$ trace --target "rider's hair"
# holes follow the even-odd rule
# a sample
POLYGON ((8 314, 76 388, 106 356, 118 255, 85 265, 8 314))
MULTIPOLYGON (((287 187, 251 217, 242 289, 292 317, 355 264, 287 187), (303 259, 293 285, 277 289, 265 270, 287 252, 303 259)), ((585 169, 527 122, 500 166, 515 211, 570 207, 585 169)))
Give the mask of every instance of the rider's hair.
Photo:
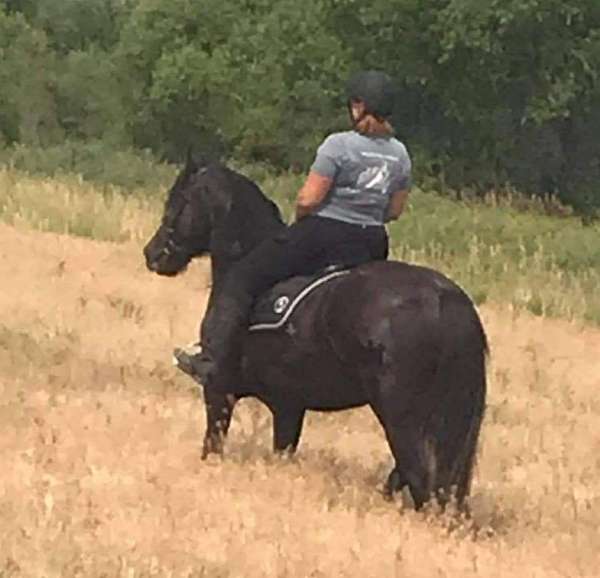
POLYGON ((361 134, 369 136, 390 136, 394 135, 394 129, 388 121, 384 119, 380 119, 371 114, 366 113, 355 125, 355 130, 361 134))

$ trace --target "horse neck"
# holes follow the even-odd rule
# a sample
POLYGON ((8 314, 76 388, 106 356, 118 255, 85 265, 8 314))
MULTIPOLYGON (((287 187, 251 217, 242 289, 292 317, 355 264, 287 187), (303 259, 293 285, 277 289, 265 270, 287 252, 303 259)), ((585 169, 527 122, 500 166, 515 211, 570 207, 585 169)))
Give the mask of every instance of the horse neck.
POLYGON ((250 198, 243 199, 244 192, 239 192, 233 196, 233 200, 231 208, 219 221, 214 229, 211 241, 211 264, 213 284, 213 291, 219 288, 231 268, 264 241, 282 231, 286 226, 281 218, 277 207, 258 190, 258 194, 253 194, 250 198))

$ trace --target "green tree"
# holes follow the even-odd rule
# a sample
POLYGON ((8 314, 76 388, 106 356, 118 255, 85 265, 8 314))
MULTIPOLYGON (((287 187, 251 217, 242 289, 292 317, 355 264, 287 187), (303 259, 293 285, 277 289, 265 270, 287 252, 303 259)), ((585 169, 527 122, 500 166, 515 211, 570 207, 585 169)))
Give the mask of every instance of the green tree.
MULTIPOLYGON (((468 162, 482 167, 488 178, 477 177, 486 185, 494 177, 509 181, 532 192, 561 192, 566 196, 580 185, 568 158, 576 146, 573 131, 578 119, 595 115, 591 105, 598 97, 597 73, 600 65, 600 6, 592 0, 565 1, 551 0, 484 0, 476 3, 466 0, 453 0, 440 12, 435 29, 439 33, 438 64, 432 89, 441 95, 448 115, 463 128, 468 138, 452 138, 452 144, 462 165, 461 178, 469 181, 468 162)), ((600 152, 596 144, 594 156, 600 152)))
POLYGON ((99 48, 92 46, 84 51, 73 50, 60 59, 57 75, 56 90, 57 117, 68 138, 86 140, 102 139, 113 145, 126 146, 131 145, 131 112, 126 95, 129 85, 128 80, 123 74, 110 54, 99 48))
POLYGON ((35 11, 30 17, 30 21, 38 28, 42 29, 46 32, 50 46, 55 50, 63 54, 73 50, 82 51, 87 49, 91 45, 107 50, 115 44, 119 37, 120 20, 129 13, 131 2, 120 0, 62 0, 58 3, 54 0, 38 0, 35 4, 35 11))
POLYGON ((236 151, 240 156, 283 164, 306 161, 307 151, 321 135, 332 123, 333 101, 339 93, 339 81, 345 66, 345 49, 326 24, 326 3, 313 0, 300 4, 291 0, 236 3, 210 0, 200 3, 189 0, 179 0, 166 4, 156 0, 137 5, 123 32, 118 54, 136 81, 136 96, 142 104, 137 130, 138 142, 150 144, 163 139, 163 153, 178 155, 190 144, 205 143, 205 147, 236 151))
POLYGON ((351 0, 63 0, 0 0, 0 132, 3 140, 45 144, 63 138, 85 140, 107 139, 111 146, 146 146, 165 158, 178 159, 189 146, 286 167, 305 168, 325 133, 348 126, 342 91, 348 73, 364 67, 385 69, 397 78, 401 96, 393 116, 397 131, 417 158, 417 174, 424 167, 455 189, 467 187, 482 191, 509 183, 531 193, 555 193, 585 211, 600 204, 600 141, 596 138, 600 127, 600 2, 594 0, 374 0, 368 3, 351 0))
POLYGON ((10 14, 0 12, 0 95, 0 131, 7 142, 17 141, 28 144, 46 144, 59 137, 60 133, 56 117, 55 103, 53 94, 55 79, 55 60, 53 54, 49 51, 44 33, 31 27, 20 13, 10 14))

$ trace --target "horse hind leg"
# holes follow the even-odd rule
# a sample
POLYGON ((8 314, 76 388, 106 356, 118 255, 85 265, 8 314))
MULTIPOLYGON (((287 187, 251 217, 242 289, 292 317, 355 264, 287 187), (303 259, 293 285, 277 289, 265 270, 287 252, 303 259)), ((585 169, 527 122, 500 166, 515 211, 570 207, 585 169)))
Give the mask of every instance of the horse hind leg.
MULTIPOLYGON (((372 408, 383 428, 395 462, 395 466, 390 473, 384 486, 383 492, 385 499, 391 499, 397 493, 407 486, 417 511, 430 499, 430 490, 429 486, 430 474, 419 451, 422 427, 416 416, 398 412, 398 407, 380 403, 371 403, 372 408)), ((384 388, 389 392, 389 388, 384 388)))
POLYGON ((402 495, 402 503, 408 507, 415 504, 413 496, 415 493, 413 481, 413 490, 411 490, 411 486, 406 476, 399 465, 395 465, 389 474, 387 479, 384 485, 382 493, 385 500, 389 501, 393 501, 396 496, 400 494, 402 495))
POLYGON ((271 408, 273 416, 273 448, 276 453, 284 453, 291 454, 295 453, 300 439, 305 413, 305 409, 292 405, 282 403, 271 408))
POLYGON ((399 425, 388 424, 385 428, 386 436, 396 463, 395 467, 390 474, 384 489, 385 494, 390 498, 395 493, 400 491, 407 485, 416 510, 420 510, 431 498, 431 471, 427 463, 420 454, 418 424, 408 422, 399 425))
POLYGON ((392 472, 388 481, 390 492, 399 491, 404 484, 408 486, 417 510, 427 502, 433 500, 444 509, 451 500, 461 512, 468 512, 468 499, 470 492, 476 445, 480 422, 475 418, 466 431, 461 424, 448 426, 448 419, 442 419, 443 424, 435 425, 440 420, 430 417, 419 423, 417 419, 411 424, 411 420, 400 424, 394 422, 385 426, 386 435, 396 462, 397 473, 392 472))
POLYGON ((452 401, 441 395, 441 399, 432 400, 425 404, 430 410, 426 412, 414 406, 393 405, 391 398, 377 414, 385 432, 387 440, 395 460, 395 467, 389 476, 384 491, 389 496, 407 486, 413 499, 416 510, 420 509, 433 498, 441 507, 445 507, 450 499, 455 498, 459 509, 463 508, 465 500, 469 494, 475 444, 479 427, 479 420, 474 420, 468 425, 469 419, 464 414, 466 408, 458 405, 468 406, 468 400, 463 400, 458 397, 462 404, 453 404, 452 401), (439 409, 447 404, 451 407, 449 413, 446 408, 439 409))
POLYGON ((400 469, 395 465, 391 472, 389 474, 384 486, 383 490, 383 494, 386 499, 391 500, 397 492, 401 491, 402 489, 408 485, 405 477, 400 469))

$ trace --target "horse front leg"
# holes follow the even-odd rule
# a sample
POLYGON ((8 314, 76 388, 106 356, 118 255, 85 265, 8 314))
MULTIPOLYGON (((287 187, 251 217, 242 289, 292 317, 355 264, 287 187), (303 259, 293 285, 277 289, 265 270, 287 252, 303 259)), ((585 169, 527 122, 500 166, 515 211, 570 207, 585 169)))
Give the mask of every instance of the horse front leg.
POLYGON ((233 395, 216 392, 206 387, 204 389, 204 396, 206 412, 206 429, 201 457, 203 460, 207 458, 209 454, 214 453, 221 455, 223 451, 224 440, 228 432, 231 421, 233 411, 237 398, 233 395))
POLYGON ((275 453, 285 453, 292 454, 296 451, 300 438, 305 413, 305 409, 282 404, 270 408, 273 414, 273 444, 275 453))

